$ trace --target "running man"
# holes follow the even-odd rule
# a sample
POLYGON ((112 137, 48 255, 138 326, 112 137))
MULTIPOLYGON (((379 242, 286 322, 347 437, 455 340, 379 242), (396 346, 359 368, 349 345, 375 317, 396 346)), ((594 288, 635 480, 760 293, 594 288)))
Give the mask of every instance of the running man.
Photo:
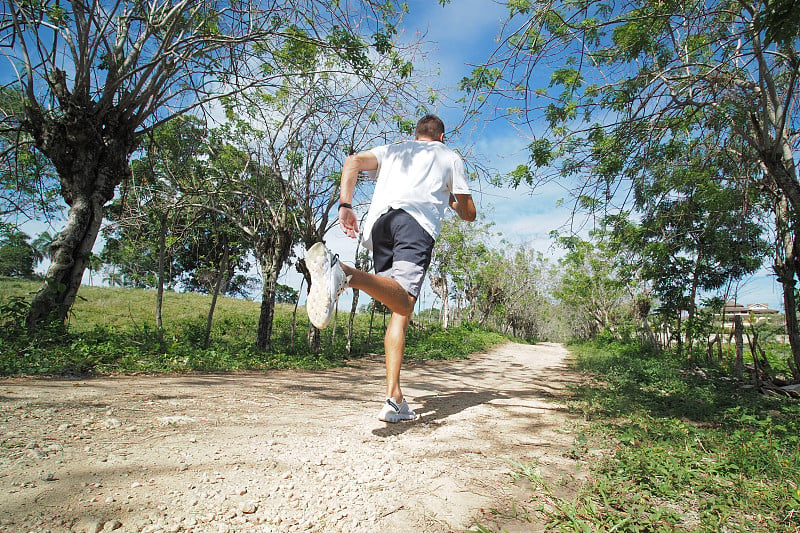
POLYGON ((321 243, 317 243, 307 250, 306 263, 311 275, 311 286, 306 308, 310 321, 320 330, 328 325, 338 297, 348 286, 363 291, 389 308, 392 314, 384 339, 386 359, 386 400, 379 414, 379 419, 386 422, 413 420, 416 416, 404 398, 400 384, 400 372, 406 340, 406 331, 430 263, 435 240, 439 233, 446 206, 451 207, 464 221, 475 221, 476 209, 468 186, 462 158, 444 144, 445 129, 442 120, 434 115, 426 115, 417 123, 414 140, 380 146, 349 156, 345 161, 342 172, 338 217, 343 233, 355 239, 359 231, 357 219, 351 204, 359 173, 366 170, 377 181, 363 230, 365 248, 372 250, 375 274, 357 270, 344 264, 321 243))

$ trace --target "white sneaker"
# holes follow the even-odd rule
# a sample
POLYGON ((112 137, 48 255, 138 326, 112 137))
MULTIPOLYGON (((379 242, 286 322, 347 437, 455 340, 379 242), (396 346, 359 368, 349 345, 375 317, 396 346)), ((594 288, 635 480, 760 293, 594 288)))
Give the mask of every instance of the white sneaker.
POLYGON ((306 304, 306 309, 309 319, 314 326, 319 329, 325 328, 330 322, 338 297, 348 286, 349 277, 345 275, 337 256, 333 254, 320 242, 315 244, 307 250, 305 260, 311 276, 311 284, 306 304))
POLYGON ((399 403, 393 398, 387 398, 379 414, 379 420, 386 422, 395 423, 405 420, 414 420, 416 417, 416 413, 410 409, 405 399, 404 399, 399 403))

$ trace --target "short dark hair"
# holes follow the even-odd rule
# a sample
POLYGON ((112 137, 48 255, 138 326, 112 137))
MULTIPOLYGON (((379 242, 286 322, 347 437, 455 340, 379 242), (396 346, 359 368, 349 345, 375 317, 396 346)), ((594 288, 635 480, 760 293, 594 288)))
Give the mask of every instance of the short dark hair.
POLYGON ((429 114, 420 119, 417 124, 415 133, 416 137, 423 137, 435 140, 439 140, 446 130, 443 122, 437 115, 429 114))

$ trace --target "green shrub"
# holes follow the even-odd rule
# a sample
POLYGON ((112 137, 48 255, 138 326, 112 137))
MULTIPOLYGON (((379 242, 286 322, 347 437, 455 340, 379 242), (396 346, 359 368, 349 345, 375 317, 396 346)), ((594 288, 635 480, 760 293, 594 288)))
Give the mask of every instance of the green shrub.
POLYGON ((586 372, 587 380, 573 389, 568 408, 585 416, 589 423, 582 433, 581 450, 567 450, 574 459, 594 458, 587 464, 591 475, 572 498, 558 497, 532 466, 517 467, 517 475, 529 478, 534 488, 529 502, 514 502, 515 509, 530 508, 546 521, 548 531, 746 531, 780 532, 800 530, 800 401, 763 395, 755 389, 743 388, 729 377, 729 372, 714 368, 698 368, 683 358, 642 348, 632 343, 594 342, 572 345, 575 368, 586 372), (588 453, 590 448, 600 449, 603 453, 588 453))

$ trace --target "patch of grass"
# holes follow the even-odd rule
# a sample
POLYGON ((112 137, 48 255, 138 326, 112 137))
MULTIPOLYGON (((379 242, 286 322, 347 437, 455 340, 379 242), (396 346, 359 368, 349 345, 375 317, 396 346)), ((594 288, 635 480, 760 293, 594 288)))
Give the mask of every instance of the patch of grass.
POLYGON ((530 478, 537 492, 532 499, 550 531, 741 531, 780 532, 800 530, 800 402, 784 398, 765 396, 752 389, 743 389, 720 369, 688 367, 686 361, 667 354, 651 352, 631 344, 587 344, 572 346, 576 368, 588 373, 587 381, 574 389, 569 408, 590 421, 585 432, 590 447, 600 451, 588 465, 592 473, 573 499, 556 498, 546 483, 523 468, 516 471, 530 478))
POLYGON ((486 330, 473 323, 463 323, 455 327, 451 327, 445 330, 439 324, 429 326, 424 329, 410 329, 407 338, 407 352, 412 359, 441 359, 462 358, 508 340, 508 338, 498 333, 486 330))
MULTIPOLYGON (((346 350, 348 314, 339 310, 335 325, 321 332, 321 348, 318 354, 312 353, 307 342, 308 322, 303 308, 298 309, 292 335, 293 305, 276 305, 270 351, 261 351, 254 348, 261 303, 221 297, 217 303, 209 345, 204 347, 204 331, 211 298, 205 295, 165 292, 163 306, 163 329, 159 332, 155 324, 155 291, 137 289, 82 287, 71 313, 67 327, 30 337, 24 329, 24 319, 29 299, 38 288, 37 283, 4 278, 0 282, 0 375, 116 373, 261 370, 285 368, 318 369, 342 364, 346 359, 383 351, 383 321, 376 317, 370 334, 370 316, 360 313, 355 316, 353 342, 350 352, 346 350)), ((409 331, 406 351, 410 358, 434 359, 463 357, 508 339, 500 335, 467 323, 444 331, 440 326, 416 323, 409 331)))

